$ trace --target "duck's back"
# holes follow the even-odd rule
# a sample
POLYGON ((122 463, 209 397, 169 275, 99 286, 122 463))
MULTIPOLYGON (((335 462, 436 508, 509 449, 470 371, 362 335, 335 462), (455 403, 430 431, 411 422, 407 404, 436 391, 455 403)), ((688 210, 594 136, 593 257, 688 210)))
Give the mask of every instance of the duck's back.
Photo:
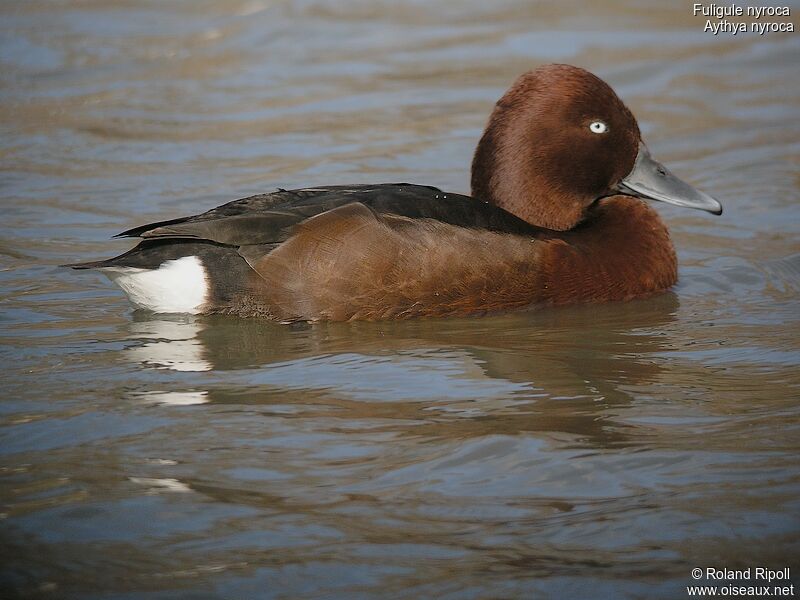
POLYGON ((224 313, 246 316, 260 315, 282 320, 315 319, 337 320, 395 318, 428 315, 469 314, 522 306, 531 294, 518 288, 535 286, 536 245, 530 242, 549 234, 492 205, 462 195, 446 193, 434 187, 406 184, 380 184, 283 190, 233 201, 199 215, 149 224, 125 231, 117 236, 144 238, 133 250, 112 259, 72 266, 100 269, 120 285, 136 306, 157 312, 224 313))

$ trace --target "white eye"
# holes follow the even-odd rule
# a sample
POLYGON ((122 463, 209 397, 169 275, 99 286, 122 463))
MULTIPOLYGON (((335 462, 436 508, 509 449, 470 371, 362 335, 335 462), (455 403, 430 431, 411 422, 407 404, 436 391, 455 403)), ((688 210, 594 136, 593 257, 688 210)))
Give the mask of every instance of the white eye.
POLYGON ((608 126, 602 121, 593 121, 589 126, 589 129, 594 133, 600 134, 604 133, 608 130, 608 126))

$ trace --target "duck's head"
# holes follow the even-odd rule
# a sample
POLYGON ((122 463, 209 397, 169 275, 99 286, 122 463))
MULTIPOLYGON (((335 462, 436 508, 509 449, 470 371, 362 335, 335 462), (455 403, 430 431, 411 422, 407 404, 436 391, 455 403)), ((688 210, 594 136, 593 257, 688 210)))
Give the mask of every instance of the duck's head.
POLYGON ((476 150, 472 167, 472 195, 501 207, 534 225, 557 230, 568 230, 583 220, 591 206, 599 199, 616 194, 623 194, 660 201, 721 214, 722 208, 718 201, 677 178, 665 167, 652 158, 642 140, 635 117, 606 83, 586 70, 568 65, 547 65, 528 72, 520 77, 497 103, 476 150))

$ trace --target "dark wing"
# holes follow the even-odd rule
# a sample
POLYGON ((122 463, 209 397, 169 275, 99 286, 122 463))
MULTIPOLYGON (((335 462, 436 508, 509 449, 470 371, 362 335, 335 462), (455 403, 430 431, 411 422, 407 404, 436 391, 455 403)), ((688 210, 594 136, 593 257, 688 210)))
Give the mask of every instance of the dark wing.
POLYGON ((287 190, 279 188, 274 192, 256 195, 232 201, 200 214, 196 215, 147 224, 130 229, 113 236, 117 238, 126 237, 142 237, 144 233, 159 227, 199 221, 208 221, 228 217, 259 213, 272 209, 292 205, 296 203, 315 198, 323 194, 333 193, 341 189, 350 189, 354 186, 330 186, 325 188, 307 188, 295 190, 287 190))
POLYGON ((400 183, 391 184, 318 187, 293 190, 283 190, 233 201, 198 215, 144 225, 121 233, 116 237, 140 237, 146 240, 184 239, 203 240, 231 246, 266 246, 278 244, 289 238, 297 225, 314 216, 354 203, 362 204, 378 215, 395 215, 415 219, 431 219, 462 227, 534 236, 545 231, 530 225, 500 208, 464 195, 446 193, 434 187, 400 183))

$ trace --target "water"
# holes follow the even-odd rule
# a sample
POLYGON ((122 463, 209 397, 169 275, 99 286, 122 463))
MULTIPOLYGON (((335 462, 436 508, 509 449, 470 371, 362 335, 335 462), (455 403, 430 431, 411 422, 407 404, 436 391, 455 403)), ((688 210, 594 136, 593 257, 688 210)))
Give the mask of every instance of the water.
POLYGON ((3 597, 82 598, 519 598, 523 597, 684 598, 693 567, 791 569, 800 574, 800 418, 799 397, 800 185, 800 38, 798 34, 710 35, 686 3, 614 2, 541 4, 518 0, 494 2, 228 1, 90 2, 7 2, 0 6, 0 195, 5 216, 0 231, 0 330, 3 358, 0 454, 0 563, 3 597), (198 212, 225 201, 278 187, 407 180, 467 192, 470 156, 493 103, 519 72, 552 60, 586 66, 610 82, 635 112, 653 154, 680 175, 724 201, 723 217, 659 205, 679 250, 681 282, 669 293, 644 301, 480 318, 286 327, 252 320, 134 315, 122 293, 101 276, 58 269, 57 264, 110 256, 130 246, 109 236, 136 224, 198 212))

